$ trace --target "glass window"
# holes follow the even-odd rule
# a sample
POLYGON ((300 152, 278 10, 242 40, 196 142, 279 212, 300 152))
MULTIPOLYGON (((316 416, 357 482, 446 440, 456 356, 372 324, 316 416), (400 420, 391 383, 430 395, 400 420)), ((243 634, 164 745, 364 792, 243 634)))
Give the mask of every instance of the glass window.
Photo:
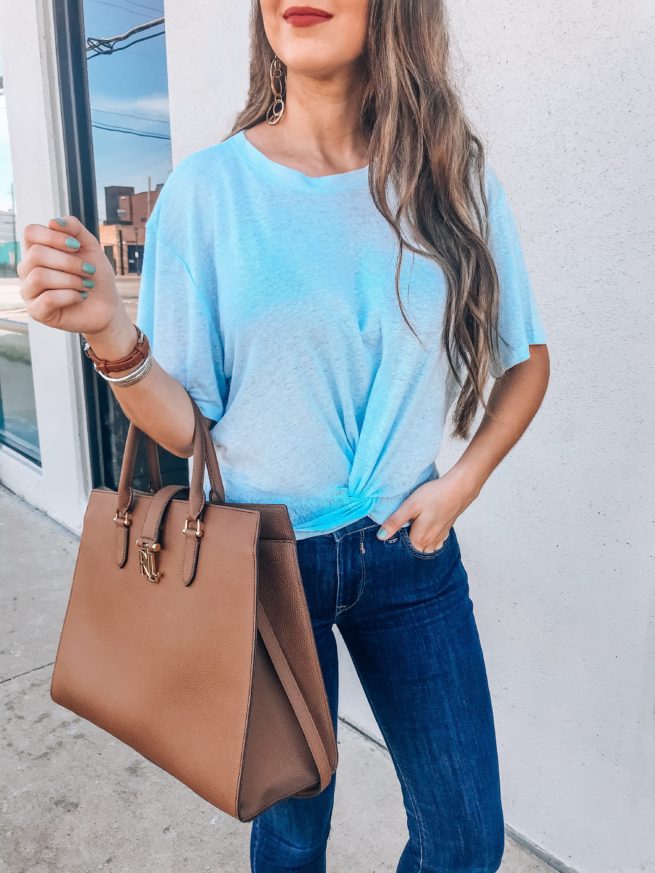
MULTIPOLYGON (((106 0, 83 0, 84 27, 92 136, 99 240, 116 273, 118 290, 130 319, 136 319, 146 223, 172 167, 163 2, 158 0, 125 3, 106 0)), ((102 423, 96 438, 102 446, 99 480, 110 488, 117 488, 128 421, 106 384, 99 384, 97 393, 98 402, 97 420, 102 423)), ((185 480, 188 474, 188 462, 160 448, 159 454, 163 482, 185 480)), ((134 484, 138 487, 146 487, 145 461, 141 446, 136 463, 134 484)))
POLYGON ((84 0, 84 13, 98 211, 99 240, 118 277, 118 288, 131 318, 135 319, 145 233, 144 225, 152 211, 160 190, 171 169, 171 156, 163 9, 163 3, 158 0, 126 4, 108 3, 101 0, 84 0))
POLYGON ((18 239, 11 154, 4 87, 4 67, 0 57, 0 442, 11 447, 40 465, 40 454, 28 329, 28 317, 22 297, 16 267, 22 256, 18 239))

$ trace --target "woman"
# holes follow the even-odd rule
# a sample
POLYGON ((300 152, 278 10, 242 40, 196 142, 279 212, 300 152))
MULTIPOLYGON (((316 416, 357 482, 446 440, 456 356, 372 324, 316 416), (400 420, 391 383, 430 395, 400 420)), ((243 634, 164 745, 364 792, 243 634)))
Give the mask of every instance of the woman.
MULTIPOLYGON (((229 137, 188 156, 171 172, 148 221, 137 323, 150 340, 153 358, 128 384, 110 383, 127 417, 180 457, 191 456, 194 421, 188 390, 211 423, 229 501, 287 503, 294 528, 302 574, 335 726, 337 715, 337 651, 332 626, 338 625, 386 741, 402 788, 410 836, 396 869, 401 873, 498 870, 504 850, 504 832, 494 723, 485 666, 454 522, 477 496, 488 477, 524 432, 543 399, 549 372, 547 348, 507 194, 474 135, 449 79, 447 29, 443 4, 435 0, 321 0, 321 8, 291 7, 287 0, 260 0, 253 7, 250 93, 229 137), (449 409, 455 435, 467 439, 479 408, 482 419, 456 465, 440 476, 435 463, 449 409), (496 378, 486 403, 483 396, 489 376, 496 378)), ((138 336, 117 295, 113 273, 96 240, 73 216, 25 229, 26 254, 19 270, 30 316, 64 330, 81 332, 101 359, 128 361, 138 336)), ((251 833, 252 871, 323 871, 336 779, 318 797, 283 800, 255 818, 251 833)), ((115 380, 136 371, 133 363, 113 373, 115 380)))

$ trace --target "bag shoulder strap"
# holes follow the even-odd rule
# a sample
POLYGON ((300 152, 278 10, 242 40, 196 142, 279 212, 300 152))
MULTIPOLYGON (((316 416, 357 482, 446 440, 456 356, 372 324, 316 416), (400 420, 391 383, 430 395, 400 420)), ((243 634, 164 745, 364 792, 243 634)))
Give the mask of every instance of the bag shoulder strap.
POLYGON ((332 771, 324 744, 316 724, 293 674, 290 666, 277 638, 274 630, 261 604, 257 604, 257 625, 263 641, 282 685, 287 695, 300 726, 304 734, 318 771, 320 786, 319 792, 328 786, 332 776, 332 771))

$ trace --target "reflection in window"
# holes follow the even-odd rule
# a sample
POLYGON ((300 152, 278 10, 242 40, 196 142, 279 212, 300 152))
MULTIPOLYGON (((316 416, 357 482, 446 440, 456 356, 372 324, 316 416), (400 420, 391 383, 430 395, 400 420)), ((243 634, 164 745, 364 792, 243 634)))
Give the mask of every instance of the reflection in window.
POLYGON ((98 210, 99 240, 116 273, 118 289, 130 317, 135 320, 145 234, 145 223, 150 215, 162 186, 171 169, 170 133, 162 0, 157 0, 123 5, 102 3, 98 0, 84 0, 84 12, 98 210))
POLYGON ((18 239, 12 165, 4 86, 4 68, 0 57, 0 442, 40 464, 40 455, 28 329, 28 318, 24 301, 21 296, 16 267, 21 258, 20 244, 18 239))
MULTIPOLYGON (((117 276, 117 287, 129 317, 135 321, 145 238, 145 226, 172 167, 171 157, 167 75, 164 32, 163 0, 141 0, 129 3, 104 0, 83 0, 89 96, 92 129, 99 240, 117 276)), ((120 465, 129 421, 104 383, 98 386, 97 414, 100 425, 97 436, 102 449, 102 483, 111 488, 118 487, 120 465)), ((188 462, 161 449, 160 462, 163 483, 180 482, 188 476, 188 462)), ((148 488, 145 460, 140 446, 133 483, 138 488, 148 488)))

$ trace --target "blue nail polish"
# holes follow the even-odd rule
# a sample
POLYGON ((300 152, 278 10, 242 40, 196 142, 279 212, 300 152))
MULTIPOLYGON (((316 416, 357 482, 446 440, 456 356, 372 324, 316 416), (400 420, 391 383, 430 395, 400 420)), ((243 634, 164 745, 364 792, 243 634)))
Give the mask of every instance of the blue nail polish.
POLYGON ((85 299, 88 297, 88 292, 86 291, 80 291, 79 293, 82 298, 85 299))
POLYGON ((58 217, 54 219, 59 225, 63 227, 67 225, 67 220, 62 218, 58 217))
POLYGON ((376 535, 377 535, 378 539, 384 540, 388 537, 388 532, 383 528, 379 528, 376 535))
POLYGON ((65 241, 66 246, 74 250, 80 249, 80 242, 76 239, 72 237, 67 237, 65 241))
POLYGON ((85 277, 82 281, 83 286, 87 288, 93 288, 95 284, 93 280, 86 278, 85 277))
POLYGON ((87 273, 91 274, 95 273, 96 269, 96 268, 93 264, 86 262, 82 265, 82 270, 87 273))

